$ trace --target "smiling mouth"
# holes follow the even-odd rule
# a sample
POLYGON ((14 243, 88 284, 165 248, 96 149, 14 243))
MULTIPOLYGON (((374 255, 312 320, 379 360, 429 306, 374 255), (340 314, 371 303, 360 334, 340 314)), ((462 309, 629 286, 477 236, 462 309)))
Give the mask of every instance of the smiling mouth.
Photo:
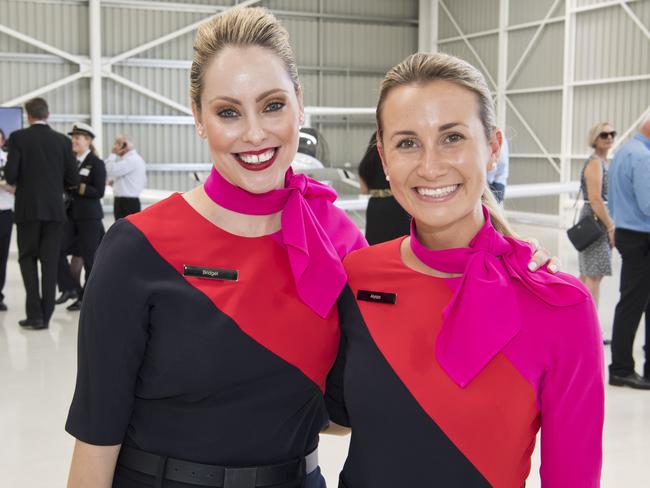
POLYGON ((260 150, 262 151, 250 151, 238 153, 234 153, 233 155, 240 165, 246 169, 252 171, 261 171, 271 166, 274 162, 279 151, 279 147, 260 150))
POLYGON ((414 190, 418 195, 427 199, 439 200, 443 200, 455 194, 462 185, 458 184, 449 185, 442 187, 438 187, 434 188, 430 187, 415 187, 414 190))

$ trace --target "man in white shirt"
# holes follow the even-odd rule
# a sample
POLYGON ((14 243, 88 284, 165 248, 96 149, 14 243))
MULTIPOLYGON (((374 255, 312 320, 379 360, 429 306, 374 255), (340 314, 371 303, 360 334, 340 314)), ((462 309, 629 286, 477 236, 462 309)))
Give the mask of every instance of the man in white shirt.
POLYGON ((147 183, 145 162, 133 147, 133 143, 124 135, 117 135, 111 153, 105 161, 107 176, 112 182, 114 197, 114 216, 115 220, 140 211, 141 207, 139 197, 147 183))

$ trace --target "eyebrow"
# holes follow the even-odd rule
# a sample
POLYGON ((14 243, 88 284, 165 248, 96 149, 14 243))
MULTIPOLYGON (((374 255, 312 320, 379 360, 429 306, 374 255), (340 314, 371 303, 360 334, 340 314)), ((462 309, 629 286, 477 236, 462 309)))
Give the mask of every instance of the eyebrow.
MULTIPOLYGON (((261 94, 257 97, 255 101, 258 102, 262 100, 270 95, 277 93, 275 92, 287 93, 287 91, 283 89, 278 88, 274 88, 266 91, 261 94)), ((222 100, 227 101, 234 104, 241 105, 240 101, 234 98, 225 96, 216 96, 208 102, 211 103, 215 100, 219 99, 222 100)))
MULTIPOLYGON (((442 132, 459 125, 466 127, 469 127, 465 124, 460 122, 452 122, 445 124, 441 125, 438 129, 439 132, 442 132)), ((417 136, 416 131, 406 130, 396 132, 391 135, 391 139, 400 136, 417 136)))

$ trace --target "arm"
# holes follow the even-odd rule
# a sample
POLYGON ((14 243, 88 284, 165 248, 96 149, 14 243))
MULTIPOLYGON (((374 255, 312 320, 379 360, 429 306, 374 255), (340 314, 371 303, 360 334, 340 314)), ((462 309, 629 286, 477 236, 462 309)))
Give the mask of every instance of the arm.
POLYGON ((332 421, 330 421, 327 427, 321 431, 321 435, 322 434, 337 436, 341 436, 341 437, 349 435, 351 432, 351 428, 340 425, 332 421))
POLYGON ((359 178, 360 188, 360 193, 363 194, 369 194, 369 190, 367 184, 363 178, 361 177, 359 178))
POLYGON ((0 188, 10 193, 15 194, 16 189, 15 186, 10 185, 3 181, 0 181, 0 188))
POLYGON ((132 157, 128 154, 120 160, 108 157, 105 164, 107 175, 113 179, 121 177, 131 172, 136 168, 137 162, 136 158, 132 157))
POLYGON ((542 488, 566 487, 579 488, 599 488, 602 460, 602 431, 604 416, 604 359, 598 317, 593 302, 590 297, 581 304, 562 311, 561 323, 549 330, 554 336, 549 351, 546 369, 541 381, 540 392, 541 418, 541 470, 542 488))
POLYGON ((106 184, 106 171, 104 163, 100 160, 97 160, 93 166, 92 175, 92 180, 88 183, 80 185, 79 194, 86 198, 99 199, 104 196, 106 184))
POLYGON ((635 196, 638 206, 644 214, 650 216, 650 157, 648 157, 646 152, 646 159, 639 158, 635 163, 632 178, 635 196))
POLYGON ((15 186, 17 181, 20 170, 21 155, 20 151, 16 146, 15 142, 11 136, 7 142, 8 146, 7 164, 4 167, 4 174, 6 182, 10 185, 15 186))
POLYGON ((76 158, 72 150, 71 141, 66 138, 63 156, 64 160, 64 186, 66 189, 77 188, 79 184, 79 177, 76 158))
POLYGON ((357 307, 354 298, 347 284, 341 294, 338 301, 339 320, 341 325, 341 334, 338 353, 336 360, 327 378, 325 396, 325 403, 329 414, 330 424, 323 432, 329 434, 344 435, 348 433, 342 430, 350 426, 350 421, 345 403, 344 390, 344 376, 346 360, 346 354, 347 340, 344 331, 344 322, 349 315, 350 307, 357 307))
POLYGON ((67 488, 83 488, 91 486, 97 488, 110 488, 112 485, 114 472, 121 445, 107 446, 96 446, 77 440, 75 444, 70 470, 67 488))
POLYGON ((112 226, 104 238, 97 252, 93 268, 96 270, 87 282, 79 324, 77 375, 75 390, 65 429, 79 441, 72 461, 69 487, 94 487, 110 481, 108 472, 115 467, 116 454, 126 434, 132 414, 139 372, 146 353, 150 319, 150 289, 146 269, 142 269, 145 237, 128 221, 121 221, 112 226))
POLYGON ((596 215, 606 227, 611 242, 613 237, 614 225, 604 201, 602 195, 603 173, 600 160, 595 159, 591 159, 588 164, 585 170, 585 178, 588 197, 590 205, 596 215))

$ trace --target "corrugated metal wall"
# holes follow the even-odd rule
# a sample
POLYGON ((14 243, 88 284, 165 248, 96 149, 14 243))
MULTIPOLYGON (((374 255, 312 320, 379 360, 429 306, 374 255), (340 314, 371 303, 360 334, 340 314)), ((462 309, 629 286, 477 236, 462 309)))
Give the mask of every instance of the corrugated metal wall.
MULTIPOLYGON (((267 0, 260 3, 276 12, 290 33, 297 57, 307 106, 374 106, 382 73, 417 48, 418 0, 267 0)), ((506 130, 512 145, 511 184, 560 180, 560 176, 541 151, 529 128, 557 165, 561 162, 565 0, 508 0, 508 73, 512 72, 544 17, 548 21, 505 91, 513 106, 506 109, 506 130)), ((568 0, 575 9, 575 56, 571 144, 573 156, 572 172, 575 177, 588 151, 584 139, 591 124, 606 119, 623 133, 650 103, 650 41, 619 5, 601 0, 568 0)), ((171 108, 110 80, 103 80, 104 138, 106 147, 118 132, 130 133, 149 163, 194 163, 210 161, 206 148, 196 137, 190 119, 171 108)), ((102 54, 113 56, 205 17, 218 8, 213 0, 126 1, 102 0, 102 54)), ((500 0, 440 0, 438 34, 440 50, 463 57, 488 73, 494 90, 499 66, 498 32, 500 0), (469 39, 463 39, 454 23, 469 39)), ((70 53, 87 57, 89 52, 87 0, 0 0, 0 23, 70 53)), ((188 72, 193 34, 188 34, 127 59, 112 69, 115 73, 182 104, 187 104, 188 72)), ((78 66, 0 32, 0 103, 78 71, 78 66)), ((372 117, 315 117, 314 124, 326 135, 333 165, 357 164, 373 128, 372 117)), ((89 117, 89 80, 84 78, 45 94, 56 117, 53 125, 64 131, 75 118, 89 117)), ((157 172, 151 174, 151 186, 183 190, 194 184, 186 174, 157 172)), ((549 213, 558 212, 557 197, 510 201, 507 206, 513 209, 549 213)), ((646 29, 650 29, 650 0, 630 0, 626 3, 646 29)), ((219 0, 218 6, 232 6, 236 0, 219 0)))
MULTIPOLYGON (((418 0, 266 0, 259 3, 275 12, 289 31, 301 73, 306 106, 374 107, 379 82, 386 70, 417 48, 418 0)), ((196 136, 191 120, 173 108, 145 96, 109 79, 103 81, 104 149, 108 148, 117 133, 126 133, 132 136, 148 163, 209 163, 209 155, 205 145, 196 136)), ((102 56, 114 56, 209 16, 219 8, 236 4, 235 0, 183 0, 126 2, 122 0, 102 0, 102 56)), ((0 23, 72 54, 87 57, 89 53, 88 2, 79 0, 0 0, 0 23)), ((114 66, 114 73, 183 105, 188 105, 189 69, 193 38, 190 33, 141 53, 114 66)), ((78 66, 0 32, 0 70, 4 75, 0 90, 0 104, 46 84, 77 72, 78 66)), ((321 117, 314 118, 314 123, 324 134, 328 142, 331 164, 357 166, 374 126, 373 117, 321 117)), ((89 79, 84 78, 43 95, 50 103, 54 127, 65 131, 75 119, 88 119, 90 110, 89 79)), ((195 185, 187 173, 157 171, 150 174, 150 187, 183 190, 195 185)))
MULTIPOLYGON (((561 165, 564 67, 565 24, 566 6, 564 0, 508 0, 507 49, 508 83, 504 91, 514 108, 507 106, 505 130, 511 142, 510 184, 560 181, 560 175, 543 154, 531 131, 549 154, 557 166, 561 165), (515 75, 510 76, 545 17, 547 22, 515 75)), ((650 105, 650 41, 619 5, 601 0, 571 0, 575 22, 575 53, 571 142, 572 162, 570 170, 575 179, 589 150, 586 144, 587 132, 594 123, 606 120, 611 122, 621 133, 628 129, 650 105), (611 79, 637 75, 637 80, 611 79)), ((439 17, 439 50, 463 57, 497 80, 498 68, 499 0, 440 0, 439 17), (482 65, 468 47, 468 41, 481 58, 482 65), (463 41, 454 21, 468 39, 463 41)), ((553 214, 559 212, 559 199, 555 197, 510 200, 507 204, 509 209, 553 214)), ((626 4, 646 28, 650 30, 650 0, 630 0, 626 4)))

